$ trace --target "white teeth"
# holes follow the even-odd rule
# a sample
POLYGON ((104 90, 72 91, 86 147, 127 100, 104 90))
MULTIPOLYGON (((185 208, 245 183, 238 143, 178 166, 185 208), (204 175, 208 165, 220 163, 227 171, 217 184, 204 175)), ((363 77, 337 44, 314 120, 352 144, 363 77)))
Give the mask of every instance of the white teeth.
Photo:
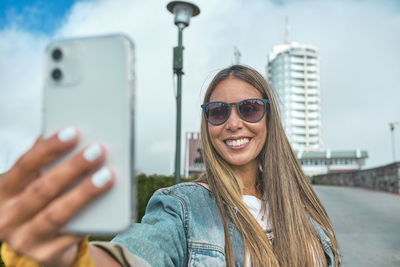
POLYGON ((232 140, 227 140, 226 143, 229 147, 230 146, 235 147, 240 146, 249 142, 249 139, 247 138, 242 138, 244 139, 232 140))

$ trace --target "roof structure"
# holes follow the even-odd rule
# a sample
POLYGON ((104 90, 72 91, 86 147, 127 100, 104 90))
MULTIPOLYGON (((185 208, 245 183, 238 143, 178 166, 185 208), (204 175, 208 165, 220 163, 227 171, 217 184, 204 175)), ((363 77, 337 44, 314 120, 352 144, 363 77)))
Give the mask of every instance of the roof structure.
POLYGON ((344 150, 340 151, 340 150, 336 151, 326 150, 327 151, 313 152, 298 152, 297 155, 298 159, 336 159, 341 158, 339 159, 361 158, 363 159, 368 158, 368 152, 364 150, 344 150))

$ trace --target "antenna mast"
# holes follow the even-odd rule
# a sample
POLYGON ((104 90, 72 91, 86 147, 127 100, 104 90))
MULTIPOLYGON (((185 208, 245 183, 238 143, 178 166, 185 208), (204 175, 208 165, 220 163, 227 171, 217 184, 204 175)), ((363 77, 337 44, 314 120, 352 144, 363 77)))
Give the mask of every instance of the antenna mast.
POLYGON ((289 44, 289 33, 290 29, 288 16, 286 16, 285 19, 285 33, 284 42, 285 44, 289 44))
POLYGON ((234 47, 233 63, 233 64, 238 65, 236 64, 240 64, 240 60, 241 54, 239 50, 235 45, 234 47))

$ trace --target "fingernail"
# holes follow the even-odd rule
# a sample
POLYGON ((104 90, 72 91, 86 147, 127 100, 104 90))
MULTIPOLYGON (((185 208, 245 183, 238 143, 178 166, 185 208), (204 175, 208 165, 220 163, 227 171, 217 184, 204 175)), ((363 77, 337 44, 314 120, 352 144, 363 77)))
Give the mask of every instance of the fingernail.
POLYGON ((77 136, 77 132, 75 128, 71 127, 69 127, 62 130, 58 133, 58 139, 63 142, 67 142, 73 139, 77 136))
POLYGON ((111 178, 111 172, 108 167, 103 167, 103 168, 96 172, 92 177, 92 181, 93 185, 99 188, 103 187, 111 178))
POLYGON ((99 144, 92 144, 85 150, 83 155, 85 159, 91 162, 95 160, 102 154, 102 150, 99 144))

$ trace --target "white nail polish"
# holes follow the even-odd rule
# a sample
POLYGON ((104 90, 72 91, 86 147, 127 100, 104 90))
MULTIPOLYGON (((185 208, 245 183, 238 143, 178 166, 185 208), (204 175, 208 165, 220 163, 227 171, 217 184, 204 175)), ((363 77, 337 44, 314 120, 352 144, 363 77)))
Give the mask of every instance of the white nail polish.
POLYGON ((111 172, 108 167, 103 167, 103 168, 96 172, 92 177, 92 181, 93 185, 99 188, 103 187, 111 178, 111 172))
POLYGON ((92 144, 84 151, 83 155, 85 159, 91 162, 95 160, 102 154, 102 150, 99 144, 92 144))
POLYGON ((77 136, 77 132, 75 128, 71 127, 69 127, 62 130, 58 133, 58 139, 63 142, 65 142, 69 141, 73 139, 77 136))

